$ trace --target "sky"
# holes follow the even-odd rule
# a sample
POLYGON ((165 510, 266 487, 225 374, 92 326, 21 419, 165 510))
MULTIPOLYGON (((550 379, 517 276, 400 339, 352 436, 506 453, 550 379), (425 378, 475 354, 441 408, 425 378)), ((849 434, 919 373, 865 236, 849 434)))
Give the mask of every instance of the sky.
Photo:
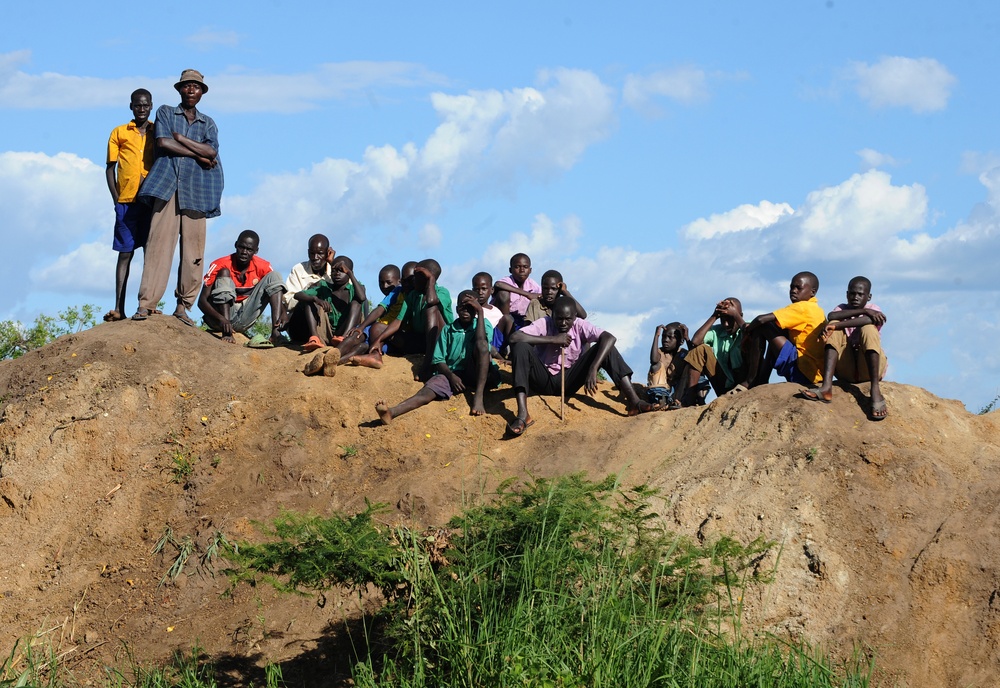
MULTIPOLYGON (((225 182, 221 217, 209 221, 206 261, 229 253, 239 231, 254 228, 261 236, 260 254, 284 273, 305 257, 308 236, 322 231, 374 292, 380 266, 433 256, 444 266, 441 282, 456 295, 480 269, 504 277, 511 254, 528 253, 536 277, 557 268, 596 324, 614 333, 637 381, 644 381, 655 325, 678 320, 697 330, 724 296, 740 297, 747 318, 787 305, 789 278, 805 269, 820 276, 819 304, 827 311, 842 302, 851 276, 869 276, 874 300, 889 316, 882 337, 891 364, 886 379, 919 386, 978 411, 1000 392, 1000 315, 996 256, 1000 247, 1000 153, 996 67, 1000 62, 1000 5, 992 1, 792 0, 769 2, 535 2, 479 3, 205 2, 189 16, 56 0, 19 6, 0 33, 0 203, 3 210, 5 319, 23 320, 85 302, 111 308, 114 288, 113 205, 103 177, 109 131, 130 119, 129 93, 139 87, 151 90, 155 107, 180 102, 172 86, 186 67, 201 70, 210 89, 198 106, 218 123, 225 182)), ((134 309, 139 270, 134 270, 127 303, 134 309)))

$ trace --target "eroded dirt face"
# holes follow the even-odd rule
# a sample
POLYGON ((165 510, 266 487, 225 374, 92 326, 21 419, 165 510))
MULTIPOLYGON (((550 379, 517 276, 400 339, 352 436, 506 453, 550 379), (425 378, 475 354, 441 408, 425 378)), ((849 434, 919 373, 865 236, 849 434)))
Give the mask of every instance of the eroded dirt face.
POLYGON ((379 600, 335 590, 321 599, 277 595, 266 587, 242 586, 223 598, 228 581, 197 562, 220 532, 231 540, 259 538, 255 525, 286 509, 324 513, 362 510, 365 498, 391 505, 385 519, 424 525, 442 524, 466 500, 478 499, 506 477, 586 471, 595 477, 618 471, 627 483, 649 482, 663 489, 662 515, 676 531, 702 539, 727 533, 746 541, 761 535, 779 544, 763 565, 775 569, 775 583, 746 597, 745 624, 791 639, 805 638, 847 658, 857 645, 876 653, 880 682, 889 685, 989 685, 1000 672, 1000 605, 996 506, 1000 499, 1000 430, 996 413, 981 417, 917 388, 890 382, 883 386, 891 417, 878 424, 865 419, 866 387, 837 392, 832 405, 796 400, 794 385, 772 385, 716 401, 710 407, 627 418, 616 390, 604 383, 595 399, 573 398, 560 424, 557 398, 529 400, 535 423, 518 441, 503 440, 504 425, 515 409, 508 385, 486 398, 487 417, 472 418, 464 398, 434 403, 383 427, 375 423, 375 400, 399 401, 418 390, 408 360, 388 359, 382 371, 342 366, 334 378, 302 376, 305 358, 292 348, 258 351, 226 344, 167 317, 105 324, 0 365, 0 619, 0 651, 7 653, 19 636, 40 632, 71 653, 65 659, 79 676, 119 662, 125 643, 140 661, 161 661, 173 650, 198 643, 220 666, 258 684, 265 661, 283 662, 285 678, 304 677, 313 685, 336 684, 349 668, 349 633, 361 633, 360 620, 379 600), (168 528, 175 543, 191 542, 195 549, 177 578, 160 583, 179 553, 175 544, 151 553, 168 528))

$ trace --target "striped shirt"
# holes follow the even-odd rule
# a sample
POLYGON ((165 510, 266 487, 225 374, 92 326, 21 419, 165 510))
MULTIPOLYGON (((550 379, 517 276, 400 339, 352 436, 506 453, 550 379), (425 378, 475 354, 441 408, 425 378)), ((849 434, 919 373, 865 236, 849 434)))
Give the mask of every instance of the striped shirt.
MULTIPOLYGON (((152 199, 169 200, 176 192, 179 209, 203 212, 209 218, 220 215, 220 205, 224 182, 221 159, 216 157, 217 165, 209 170, 202 169, 194 158, 168 155, 158 150, 158 155, 140 190, 139 197, 148 202, 152 199)), ((218 152, 218 130, 214 120, 196 109, 194 122, 189 123, 181 106, 164 105, 159 108, 156 115, 155 138, 173 138, 174 131, 196 142, 208 144, 218 152)))

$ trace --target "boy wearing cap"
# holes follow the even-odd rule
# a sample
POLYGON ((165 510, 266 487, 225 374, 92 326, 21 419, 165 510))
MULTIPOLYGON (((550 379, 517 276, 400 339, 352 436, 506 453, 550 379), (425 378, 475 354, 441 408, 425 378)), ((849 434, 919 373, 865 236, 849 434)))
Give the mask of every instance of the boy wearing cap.
POLYGON ((144 269, 139 291, 139 307, 132 320, 145 320, 155 309, 165 291, 175 246, 180 238, 180 258, 175 294, 177 305, 173 315, 186 324, 196 325, 187 313, 193 306, 198 295, 203 272, 206 219, 220 215, 220 204, 224 181, 222 168, 218 155, 218 130, 214 120, 198 110, 197 106, 208 87, 201 72, 187 68, 174 86, 182 98, 178 106, 161 106, 157 111, 155 129, 157 157, 138 197, 153 206, 153 213, 148 240, 144 255, 144 269))

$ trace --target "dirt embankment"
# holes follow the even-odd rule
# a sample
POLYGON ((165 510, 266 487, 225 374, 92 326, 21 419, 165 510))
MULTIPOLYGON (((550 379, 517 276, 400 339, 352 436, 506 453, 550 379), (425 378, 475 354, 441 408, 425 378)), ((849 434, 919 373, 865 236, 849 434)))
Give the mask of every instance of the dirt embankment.
POLYGON ((79 671, 116 660, 125 642, 138 659, 156 660, 197 642, 223 666, 250 672, 267 660, 284 662, 287 676, 336 676, 345 666, 338 638, 344 620, 358 617, 357 597, 334 592, 322 600, 279 596, 266 589, 242 587, 231 597, 219 597, 227 583, 198 569, 196 560, 219 531, 231 539, 254 537, 253 521, 266 520, 283 508, 319 512, 359 510, 366 498, 393 506, 392 518, 424 524, 443 523, 461 503, 510 476, 619 472, 627 482, 649 482, 663 489, 662 512, 676 531, 702 538, 725 532, 746 540, 762 535, 780 544, 771 557, 777 580, 747 599, 746 624, 788 638, 806 638, 846 657, 856 645, 875 651, 884 685, 993 685, 1000 674, 1000 557, 996 506, 1000 500, 1000 415, 972 416, 958 402, 941 400, 918 388, 889 382, 884 387, 891 417, 879 424, 865 420, 863 389, 839 393, 830 406, 796 399, 791 385, 773 385, 719 400, 707 407, 628 419, 616 392, 605 384, 595 399, 574 399, 560 424, 557 399, 531 401, 536 424, 518 441, 503 441, 503 428, 514 407, 508 388, 487 398, 487 417, 471 418, 464 399, 433 403, 383 428, 372 422, 377 398, 397 401, 416 391, 407 360, 390 360, 382 371, 343 367, 333 379, 304 377, 302 356, 292 349, 257 351, 228 345, 162 316, 143 323, 109 323, 0 365, 0 552, 0 651, 7 652, 17 638, 41 630, 71 653, 65 658, 79 671), (175 545, 151 553, 168 528, 179 547, 189 538, 196 550, 177 579, 159 584, 178 553, 175 545))

